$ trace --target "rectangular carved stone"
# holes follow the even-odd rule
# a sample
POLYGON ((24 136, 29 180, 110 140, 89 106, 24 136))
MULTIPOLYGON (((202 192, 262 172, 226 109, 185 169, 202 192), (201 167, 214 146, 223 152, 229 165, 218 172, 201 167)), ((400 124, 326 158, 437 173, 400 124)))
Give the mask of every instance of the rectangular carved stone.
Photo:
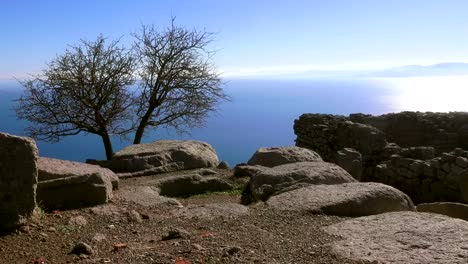
POLYGON ((37 168, 38 150, 34 140, 26 137, 20 137, 11 135, 4 133, 0 133, 0 229, 9 229, 19 224, 23 220, 32 215, 36 206, 36 199, 35 201, 37 182, 38 178, 37 173, 37 168))

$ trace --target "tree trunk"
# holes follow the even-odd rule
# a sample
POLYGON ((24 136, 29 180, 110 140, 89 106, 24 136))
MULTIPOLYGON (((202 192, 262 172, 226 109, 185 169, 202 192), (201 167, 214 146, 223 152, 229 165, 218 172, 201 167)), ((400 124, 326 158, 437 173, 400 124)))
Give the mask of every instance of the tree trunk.
POLYGON ((135 133, 133 144, 140 144, 144 133, 144 131, 147 125, 153 110, 155 110, 152 108, 150 109, 148 109, 148 110, 144 116, 141 119, 137 129, 135 133))
POLYGON ((101 135, 105 149, 106 155, 107 160, 111 160, 111 159, 113 155, 113 150, 112 143, 108 134, 109 133, 105 133, 101 135))
POLYGON ((142 123, 141 121, 135 133, 135 135, 134 139, 133 144, 140 144, 141 142, 142 137, 144 132, 145 126, 142 125, 142 123))

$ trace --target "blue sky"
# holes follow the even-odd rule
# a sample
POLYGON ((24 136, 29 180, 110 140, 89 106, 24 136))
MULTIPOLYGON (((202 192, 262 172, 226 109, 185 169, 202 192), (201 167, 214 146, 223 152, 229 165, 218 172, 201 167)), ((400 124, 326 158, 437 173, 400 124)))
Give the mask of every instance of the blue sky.
POLYGON ((462 0, 311 0, 268 0, 238 0, 234 1, 210 0, 169 0, 165 1, 147 0, 66 0, 28 0, 4 0, 0 5, 0 79, 19 78, 39 72, 55 55, 63 52, 69 44, 77 43, 81 39, 93 39, 100 34, 112 38, 122 37, 123 43, 131 40, 130 33, 138 31, 142 24, 153 24, 157 26, 168 26, 173 15, 177 17, 176 23, 190 28, 206 29, 211 32, 218 32, 217 40, 213 47, 220 50, 215 58, 217 66, 228 76, 238 76, 262 74, 285 74, 309 70, 346 70, 379 69, 410 64, 430 64, 449 61, 468 62, 468 1, 462 0))

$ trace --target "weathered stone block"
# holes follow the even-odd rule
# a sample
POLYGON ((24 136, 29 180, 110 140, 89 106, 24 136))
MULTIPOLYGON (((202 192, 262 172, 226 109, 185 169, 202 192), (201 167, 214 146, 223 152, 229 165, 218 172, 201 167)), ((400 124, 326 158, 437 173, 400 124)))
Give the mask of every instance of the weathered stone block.
POLYGON ((454 151, 455 156, 463 156, 464 152, 465 151, 461 148, 455 148, 454 151))
POLYGON ((450 171, 450 163, 443 163, 441 167, 441 169, 445 172, 449 173, 450 171))
POLYGON ((437 169, 430 166, 429 164, 425 163, 424 162, 423 169, 423 173, 426 177, 431 178, 435 177, 437 173, 437 169))
POLYGON ((355 178, 355 179, 360 180, 362 175, 362 158, 361 154, 357 151, 351 148, 345 148, 337 152, 337 159, 336 163, 341 167, 343 168, 355 178))
POLYGON ((463 168, 467 168, 468 166, 468 159, 460 156, 456 158, 456 164, 461 167, 463 168))
POLYGON ((0 229, 9 229, 17 225, 24 219, 32 215, 36 206, 36 199, 35 201, 37 182, 38 178, 37 173, 37 168, 38 150, 36 144, 32 139, 24 137, 19 137, 3 133, 0 133, 0 229))
POLYGON ((407 158, 400 158, 396 160, 396 166, 398 167, 402 167, 409 168, 410 164, 411 164, 415 161, 413 159, 407 158))
POLYGON ((438 169, 441 168, 440 158, 434 158, 436 159, 432 159, 430 162, 430 166, 438 169))
POLYGON ((459 174, 465 169, 461 167, 460 167, 455 164, 451 164, 451 173, 455 174, 459 174))
POLYGON ((401 155, 405 157, 415 159, 426 160, 434 158, 435 152, 434 148, 432 147, 418 146, 420 147, 412 147, 403 149, 400 154, 401 155))
POLYGON ((451 154, 447 153, 443 153, 442 152, 441 157, 442 162, 450 162, 455 160, 455 156, 451 154))
POLYGON ((422 165, 423 166, 421 161, 414 161, 414 162, 410 164, 409 169, 416 174, 421 174, 423 173, 423 169, 422 165))
POLYGON ((87 206, 107 203, 112 197, 112 184, 110 178, 102 174, 95 172, 95 173, 83 175, 58 178, 39 182, 37 190, 37 199, 44 206, 46 210, 63 209, 72 209, 87 206))
POLYGON ((447 177, 447 173, 442 170, 438 170, 437 173, 438 178, 441 180, 445 179, 447 177))

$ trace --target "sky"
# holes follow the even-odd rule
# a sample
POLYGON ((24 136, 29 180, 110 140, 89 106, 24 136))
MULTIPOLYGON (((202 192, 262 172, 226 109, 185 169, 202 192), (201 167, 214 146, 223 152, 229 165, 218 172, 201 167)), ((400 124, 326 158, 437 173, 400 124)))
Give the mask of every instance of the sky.
POLYGON ((411 64, 425 65, 442 62, 468 62, 468 0, 309 0, 239 0, 233 1, 219 0, 58 0, 2 0, 0 6, 0 79, 23 78, 31 74, 38 74, 58 54, 62 54, 68 45, 77 44, 80 39, 94 40, 100 33, 111 39, 120 38, 124 44, 132 41, 131 33, 138 32, 142 25, 152 24, 162 28, 171 23, 171 17, 176 17, 176 24, 185 27, 199 29, 217 33, 213 49, 218 50, 214 60, 220 71, 227 77, 264 75, 291 74, 307 71, 347 71, 388 68, 411 64))

